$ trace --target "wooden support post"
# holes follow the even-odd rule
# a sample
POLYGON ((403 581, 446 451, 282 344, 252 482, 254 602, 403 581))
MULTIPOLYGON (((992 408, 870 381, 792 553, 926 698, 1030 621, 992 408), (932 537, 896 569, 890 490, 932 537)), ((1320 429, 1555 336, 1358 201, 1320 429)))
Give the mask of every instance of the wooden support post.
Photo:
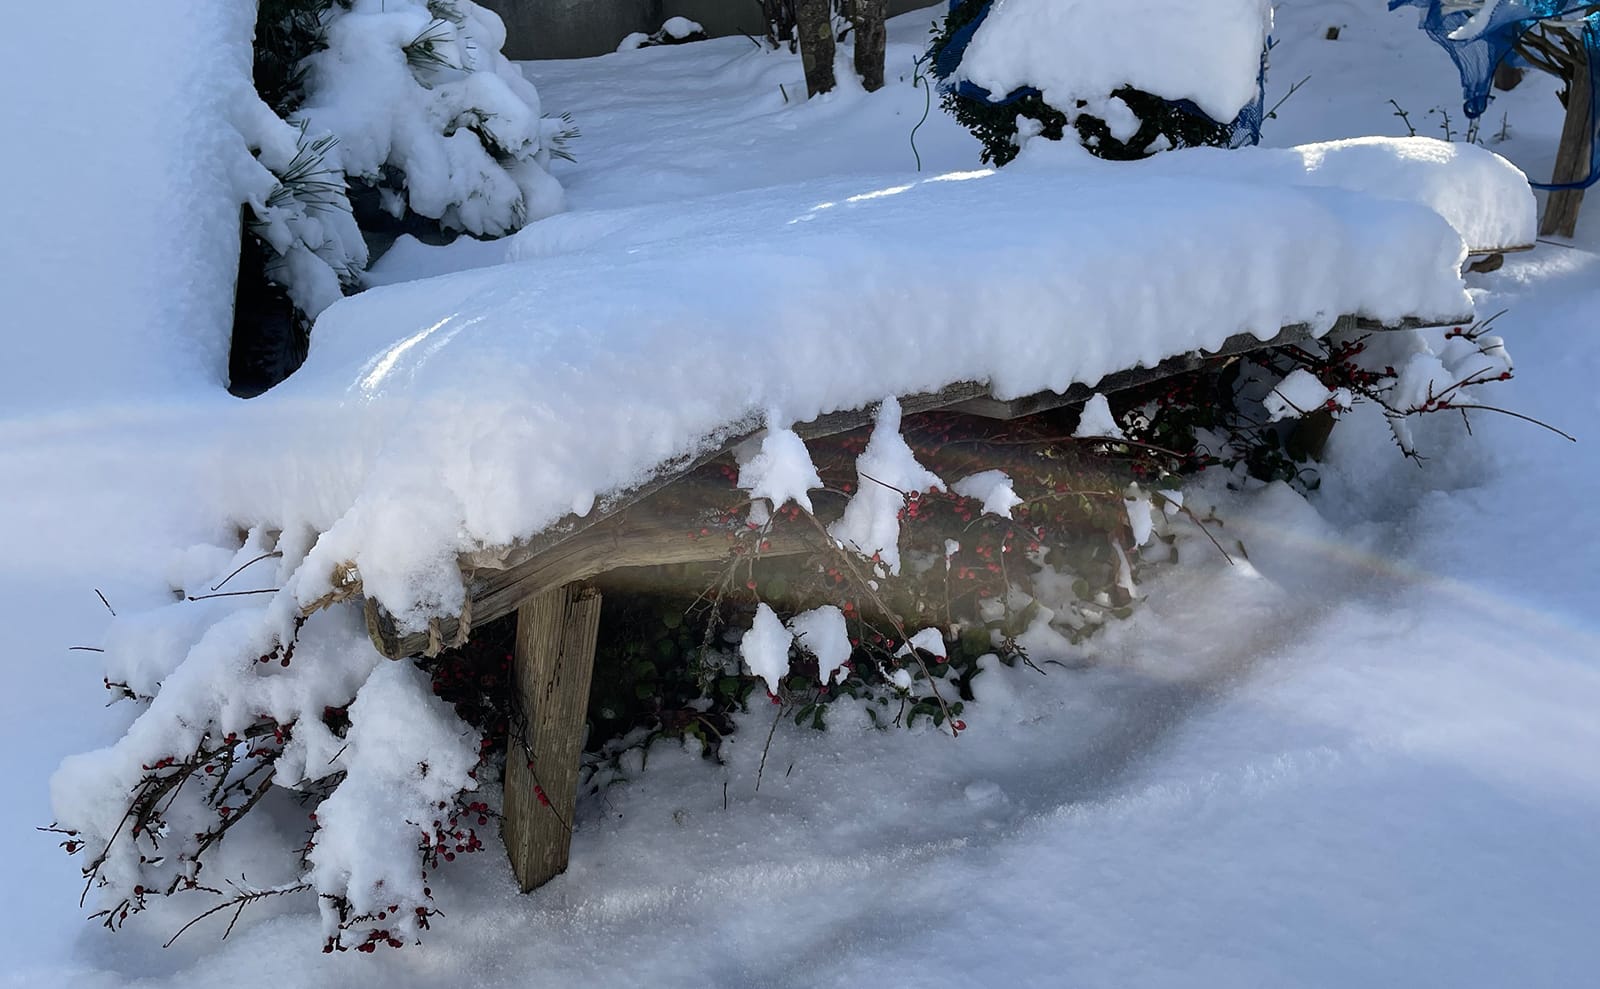
POLYGON ((508 741, 504 804, 504 839, 513 868, 523 893, 543 884, 565 870, 568 863, 579 766, 601 607, 601 594, 593 588, 569 583, 525 599, 518 610, 513 679, 526 720, 525 737, 517 738, 515 726, 508 741))
MULTIPOLYGON (((1572 66, 1572 77, 1568 89, 1565 120, 1551 181, 1555 184, 1581 182, 1589 176, 1595 127, 1591 112, 1593 96, 1588 62, 1581 59, 1572 66)), ((1584 194, 1583 189, 1553 191, 1549 193, 1539 231, 1540 236, 1573 237, 1584 194)))

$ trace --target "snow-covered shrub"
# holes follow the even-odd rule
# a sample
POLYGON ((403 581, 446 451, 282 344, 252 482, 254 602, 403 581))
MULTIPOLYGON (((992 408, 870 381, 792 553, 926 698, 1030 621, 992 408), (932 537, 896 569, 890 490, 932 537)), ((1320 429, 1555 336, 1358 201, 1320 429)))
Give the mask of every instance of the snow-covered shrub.
POLYGON ((537 91, 501 53, 506 31, 496 15, 468 0, 266 0, 259 7, 255 51, 256 100, 236 112, 241 133, 256 156, 258 172, 241 179, 251 243, 244 245, 232 380, 236 392, 257 392, 288 375, 303 358, 310 325, 329 304, 358 287, 369 256, 362 232, 391 227, 495 238, 563 208, 563 190, 546 169, 552 156, 565 156, 561 143, 573 133, 568 119, 544 117, 537 91))
POLYGON ((304 102, 291 117, 314 133, 329 133, 339 142, 330 154, 347 178, 379 191, 381 207, 395 218, 410 212, 437 223, 443 230, 498 237, 563 207, 562 188, 547 172, 553 135, 562 125, 543 117, 538 92, 501 53, 506 31, 498 16, 468 0, 350 0, 347 7, 334 4, 323 17, 323 47, 304 61, 304 102))
POLYGON ((1185 508, 1182 483, 1200 471, 1221 470, 1238 485, 1284 480, 1304 490, 1317 487, 1316 461, 1331 429, 1359 402, 1379 408, 1404 456, 1419 457, 1411 423, 1425 413, 1481 408, 1481 387, 1510 377, 1511 363, 1500 340, 1481 325, 1446 330, 1357 333, 1210 361, 1196 370, 1087 402, 1083 408, 1033 417, 1001 430, 938 414, 905 418, 888 402, 872 433, 804 444, 789 430, 774 430, 746 447, 738 467, 710 467, 732 483, 732 496, 700 539, 736 531, 741 547, 698 598, 662 597, 613 609, 620 632, 601 646, 590 734, 595 786, 615 779, 624 751, 662 737, 697 739, 712 758, 752 696, 764 695, 796 723, 822 728, 833 703, 846 699, 877 725, 928 723, 960 732, 977 678, 989 662, 1029 662, 1029 653, 1069 654, 1111 620, 1132 614, 1146 569, 1176 560, 1180 528, 1206 532, 1196 544, 1211 549, 1210 523, 1185 508), (773 539, 819 537, 808 555, 763 558, 773 539), (965 474, 950 484, 926 465, 955 462, 965 474))
POLYGON ((67 851, 85 856, 86 892, 98 895, 104 924, 113 930, 163 897, 185 893, 214 912, 296 892, 315 896, 323 913, 326 950, 393 945, 415 938, 432 914, 429 872, 460 852, 478 850, 486 805, 472 798, 482 751, 479 735, 431 691, 431 677, 411 663, 386 661, 372 648, 358 610, 343 604, 303 616, 290 594, 232 595, 232 578, 285 580, 299 564, 305 548, 277 533, 255 530, 237 547, 196 547, 184 553, 179 603, 115 621, 106 641, 107 687, 144 708, 114 746, 67 759, 52 780, 52 800, 67 851), (211 863, 238 844, 278 843, 282 864, 242 878, 211 863))
POLYGON ((619 45, 617 51, 628 51, 646 47, 682 44, 706 39, 707 35, 703 26, 697 22, 681 16, 674 16, 666 19, 658 30, 652 33, 634 32, 627 35, 619 45))
POLYGON ((1481 404, 1476 392, 1483 386, 1511 378, 1512 362, 1500 338, 1490 333, 1489 321, 1440 331, 1340 332, 1302 344, 1269 348, 1242 357, 1215 359, 1199 370, 1116 396, 1118 426, 1130 438, 1189 456, 1204 466, 1215 466, 1264 481, 1282 480, 1306 490, 1317 487, 1316 463, 1329 434, 1341 416, 1358 403, 1368 403, 1381 410, 1401 455, 1421 459, 1412 424, 1420 416, 1441 411, 1496 410, 1481 404))
POLYGON ((1260 121, 1259 79, 1272 11, 1265 0, 1231 0, 1202 11, 1174 0, 1012 0, 1002 7, 991 0, 954 0, 929 49, 934 72, 944 83, 941 104, 978 137, 984 146, 983 159, 1003 166, 1015 157, 1026 140, 1036 136, 1059 141, 1069 133, 1094 155, 1112 160, 1134 160, 1174 147, 1233 145, 1253 140, 1260 121))
POLYGON ((891 399, 869 429, 804 443, 791 430, 775 429, 737 451, 737 462, 708 465, 692 486, 703 491, 723 484, 726 494, 686 539, 727 539, 732 552, 726 565, 706 571, 704 593, 607 601, 590 713, 593 783, 609 782, 625 750, 662 738, 695 738, 712 759, 753 697, 767 697, 781 716, 821 729, 833 705, 845 698, 863 722, 880 726, 926 724, 960 733, 973 682, 987 662, 1025 662, 1029 651, 1079 641, 1133 606, 1142 568, 1166 560, 1177 498, 1135 483, 1129 461, 1149 461, 1148 475, 1174 484, 1183 464, 1165 466, 1165 455, 1137 448, 1102 457, 1099 430, 1081 442, 1060 439, 1089 419, 1068 408, 1003 426, 948 414, 905 416, 891 399), (767 555, 774 541, 807 547, 800 554, 767 555))

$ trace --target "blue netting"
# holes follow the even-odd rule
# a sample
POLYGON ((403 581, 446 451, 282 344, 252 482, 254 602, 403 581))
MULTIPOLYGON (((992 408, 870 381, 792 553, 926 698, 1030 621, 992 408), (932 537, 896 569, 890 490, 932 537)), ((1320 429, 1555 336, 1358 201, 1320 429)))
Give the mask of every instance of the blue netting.
MULTIPOLYGON (((973 37, 992 9, 993 3, 989 0, 972 20, 954 33, 946 44, 933 55, 932 70, 944 88, 960 97, 996 105, 1005 105, 1030 96, 1040 95, 1040 91, 1032 87, 1023 87, 1001 96, 965 80, 951 82, 973 37)), ((1231 124, 1233 147, 1258 144, 1265 112, 1264 89, 1267 53, 1263 51, 1256 98, 1243 109, 1231 124)), ((1167 100, 1167 104, 1185 113, 1210 119, 1196 104, 1188 100, 1167 100)), ((949 0, 949 11, 954 12, 964 0, 949 0)))
POLYGON ((1465 113, 1473 119, 1483 114, 1492 98, 1491 87, 1496 68, 1506 59, 1519 59, 1512 50, 1525 33, 1545 19, 1588 13, 1583 19, 1583 41, 1587 53, 1590 78, 1590 120, 1598 125, 1591 145, 1589 176, 1581 182, 1553 184, 1531 183, 1536 188, 1548 190, 1585 189, 1600 181, 1600 121, 1594 112, 1596 87, 1600 82, 1600 11, 1592 0, 1485 0, 1483 8, 1451 5, 1452 10, 1444 10, 1444 0, 1388 0, 1391 11, 1405 5, 1423 8, 1422 29, 1447 51, 1461 75, 1465 113), (1480 25, 1460 38, 1451 36, 1476 15, 1485 15, 1480 25))

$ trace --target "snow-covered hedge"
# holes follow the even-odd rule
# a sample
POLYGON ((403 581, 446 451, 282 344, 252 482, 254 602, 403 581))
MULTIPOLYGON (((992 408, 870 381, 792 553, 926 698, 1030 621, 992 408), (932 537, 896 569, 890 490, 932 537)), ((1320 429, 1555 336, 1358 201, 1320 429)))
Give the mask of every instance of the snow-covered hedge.
POLYGON ((929 51, 935 73, 944 81, 943 105, 984 142, 984 159, 1004 165, 1035 135, 1058 140, 1070 133, 1094 154, 1113 160, 1132 160, 1173 147, 1253 143, 1260 120, 1260 77, 1273 14, 1269 0, 1217 0, 1201 5, 1179 0, 957 0, 952 6, 929 51))

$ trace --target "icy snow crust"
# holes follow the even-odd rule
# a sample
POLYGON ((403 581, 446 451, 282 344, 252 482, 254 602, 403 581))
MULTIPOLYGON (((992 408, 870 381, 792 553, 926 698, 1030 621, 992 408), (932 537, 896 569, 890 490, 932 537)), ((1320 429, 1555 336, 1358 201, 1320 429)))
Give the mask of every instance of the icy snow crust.
POLYGON ((1113 91, 1129 85, 1171 100, 1190 99, 1215 120, 1230 121, 1257 95, 1260 58, 1272 20, 1271 0, 1209 0, 1200 6, 1188 0, 997 0, 966 50, 957 75, 1001 96, 1027 85, 1039 89, 1051 106, 1070 107, 1082 100, 1098 106, 1113 91))
POLYGON ((318 323, 308 363, 289 383, 240 412, 263 442, 225 501, 240 519, 323 532, 294 588, 302 605, 323 595, 336 565, 356 562, 365 591, 412 625, 462 605, 456 554, 510 544, 644 480, 660 465, 747 432, 969 380, 987 381, 1000 398, 1059 389, 1250 333, 1265 340, 1290 323, 1325 330, 1340 313, 1452 320, 1472 311, 1457 271, 1466 249, 1460 234, 1433 209, 1338 188, 1340 183, 1438 202, 1476 237, 1519 239, 1533 203, 1520 174, 1485 151, 1416 140, 1221 154, 1174 152, 1144 166, 1111 167, 1053 147, 1002 173, 823 181, 654 208, 551 217, 518 235, 508 253, 524 261, 371 291, 333 306, 318 323), (1469 182, 1484 208, 1476 213, 1441 192, 1469 182))

